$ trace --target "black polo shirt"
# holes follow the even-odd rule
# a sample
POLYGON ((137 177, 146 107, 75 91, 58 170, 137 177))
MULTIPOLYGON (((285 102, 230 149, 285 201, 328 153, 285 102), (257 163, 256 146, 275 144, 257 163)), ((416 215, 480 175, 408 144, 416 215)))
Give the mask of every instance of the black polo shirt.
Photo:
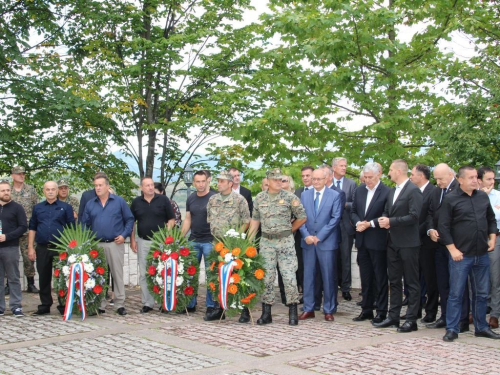
POLYGON ((471 197, 459 187, 456 190, 446 195, 441 208, 438 221, 438 231, 441 241, 445 245, 454 244, 458 250, 462 252, 464 256, 478 256, 486 254, 488 249, 488 240, 489 234, 497 233, 497 227, 494 213, 487 194, 479 190, 474 190, 471 197))
POLYGON ((136 197, 131 204, 131 210, 137 224, 137 235, 143 239, 149 239, 159 228, 163 228, 170 219, 175 219, 175 215, 171 204, 167 196, 158 194, 155 194, 151 202, 146 201, 143 196, 136 197))

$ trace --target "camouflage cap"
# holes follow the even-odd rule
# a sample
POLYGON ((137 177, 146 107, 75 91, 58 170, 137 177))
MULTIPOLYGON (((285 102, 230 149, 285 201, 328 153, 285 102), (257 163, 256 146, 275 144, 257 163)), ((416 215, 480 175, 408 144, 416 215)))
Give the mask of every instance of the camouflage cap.
POLYGON ((269 179, 280 179, 282 178, 282 174, 280 168, 274 168, 266 172, 266 177, 269 179))
POLYGON ((11 172, 12 174, 16 174, 25 173, 25 168, 22 166, 18 166, 20 165, 13 167, 11 172))
POLYGON ((233 178, 229 171, 221 171, 217 176, 216 178, 219 179, 225 179, 230 181, 233 182, 233 178))
POLYGON ((69 184, 67 180, 65 179, 61 179, 57 181, 58 188, 59 187, 60 187, 64 186, 69 187, 69 184))

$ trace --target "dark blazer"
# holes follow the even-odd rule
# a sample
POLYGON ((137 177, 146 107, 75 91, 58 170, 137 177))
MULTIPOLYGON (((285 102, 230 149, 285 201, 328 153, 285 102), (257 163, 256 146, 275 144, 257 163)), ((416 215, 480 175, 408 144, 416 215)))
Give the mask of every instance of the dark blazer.
POLYGON ((251 216, 253 211, 253 206, 252 195, 250 190, 240 185, 240 193, 246 200, 247 201, 250 213, 251 216))
POLYGON ((431 240, 429 236, 427 236, 427 218, 430 206, 431 198, 432 194, 437 190, 442 191, 434 185, 430 183, 428 183, 423 192, 423 201, 419 219, 419 231, 422 244, 427 247, 435 248, 437 244, 431 240))
MULTIPOLYGON (((442 189, 436 187, 430 196, 429 209, 426 218, 426 232, 431 229, 438 230, 438 221, 440 208, 442 207, 441 197, 442 193, 442 189)), ((447 194, 451 192, 456 190, 459 186, 458 181, 454 178, 449 187, 447 194)))
POLYGON ((363 247, 372 250, 376 250, 385 251, 387 243, 387 230, 379 227, 378 218, 382 216, 387 200, 387 198, 391 190, 389 187, 380 182, 376 190, 367 210, 366 209, 366 204, 368 191, 366 185, 362 184, 355 190, 354 197, 351 208, 350 218, 353 225, 360 221, 369 221, 373 220, 375 228, 371 227, 362 232, 356 232, 355 236, 357 248, 363 247))
MULTIPOLYGON (((352 205, 354 192, 357 186, 357 184, 352 180, 348 178, 344 177, 342 185, 342 190, 346 196, 346 202, 344 211, 342 217, 341 227, 342 231, 344 231, 349 235, 354 235, 355 233, 354 223, 351 223, 350 214, 351 209, 352 205)), ((335 180, 334 183, 335 186, 335 180)))
POLYGON ((382 216, 390 218, 390 224, 389 235, 394 246, 402 248, 415 247, 419 247, 421 242, 419 232, 419 217, 422 205, 423 196, 419 188, 409 180, 405 185, 393 204, 393 200, 396 188, 392 188, 388 196, 384 211, 382 216))
POLYGON ((317 214, 314 213, 314 205, 315 189, 309 190, 302 195, 301 201, 307 215, 307 221, 299 228, 303 239, 301 245, 303 249, 312 250, 316 246, 313 244, 309 245, 305 243, 304 238, 310 235, 316 236, 320 241, 316 247, 319 250, 334 250, 338 248, 339 240, 339 224, 341 219, 340 194, 326 187, 317 214))
POLYGON ((341 210, 342 210, 341 214, 342 216, 345 208, 346 202, 347 201, 345 192, 343 190, 339 189, 333 184, 329 188, 339 193, 340 195, 341 210))
POLYGON ((78 222, 81 222, 87 202, 91 200, 97 196, 94 188, 86 191, 82 194, 79 207, 78 218, 78 222))
MULTIPOLYGON (((304 186, 301 187, 295 190, 295 195, 300 199, 303 192, 304 192, 305 188, 304 186)), ((309 190, 313 190, 314 189, 312 185, 311 185, 309 190)))

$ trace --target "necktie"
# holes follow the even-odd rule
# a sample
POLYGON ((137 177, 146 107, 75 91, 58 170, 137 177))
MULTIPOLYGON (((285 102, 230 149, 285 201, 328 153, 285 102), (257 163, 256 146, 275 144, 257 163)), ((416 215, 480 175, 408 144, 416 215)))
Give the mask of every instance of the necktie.
POLYGON ((337 182, 337 188, 340 189, 341 189, 341 183, 339 179, 337 182))
POLYGON ((442 190, 441 202, 440 200, 441 203, 444 198, 447 192, 447 188, 445 188, 443 189, 442 190))
POLYGON ((317 214, 319 207, 319 200, 320 192, 316 192, 316 197, 314 201, 314 210, 315 214, 317 214))

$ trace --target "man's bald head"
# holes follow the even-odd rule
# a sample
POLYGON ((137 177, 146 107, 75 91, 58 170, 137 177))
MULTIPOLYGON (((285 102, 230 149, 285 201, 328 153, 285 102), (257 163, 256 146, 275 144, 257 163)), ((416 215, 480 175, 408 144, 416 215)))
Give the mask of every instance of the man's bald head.
POLYGON ((455 172, 445 163, 441 163, 435 166, 433 173, 434 177, 439 188, 443 189, 448 187, 454 178, 455 176, 455 172))
POLYGON ((47 202, 52 203, 57 199, 58 190, 58 186, 56 182, 54 181, 46 181, 43 187, 43 192, 46 198, 47 202))

